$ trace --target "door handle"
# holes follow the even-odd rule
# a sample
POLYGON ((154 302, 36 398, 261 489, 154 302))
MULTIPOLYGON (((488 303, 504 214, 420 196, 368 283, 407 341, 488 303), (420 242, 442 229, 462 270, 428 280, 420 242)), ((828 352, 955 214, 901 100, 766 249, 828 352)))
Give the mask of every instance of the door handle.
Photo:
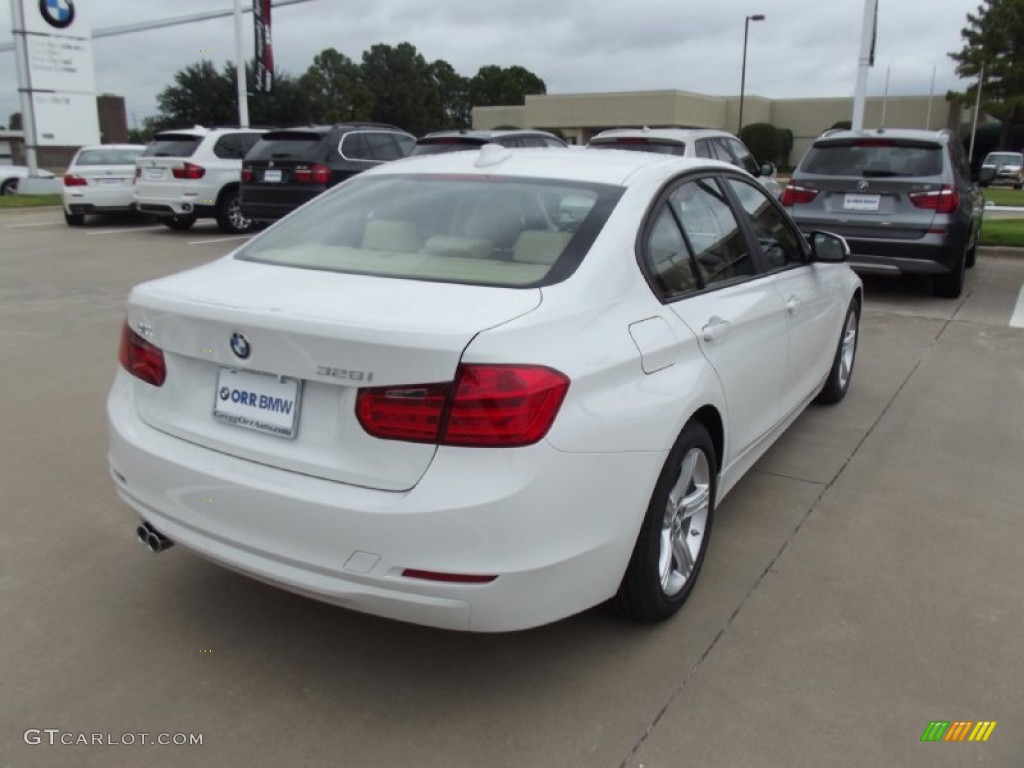
POLYGON ((726 336, 730 328, 730 323, 717 316, 713 316, 702 329, 702 335, 704 340, 708 342, 718 341, 726 336))
POLYGON ((792 315, 797 314, 799 311, 802 303, 798 297, 792 294, 787 300, 785 304, 788 313, 792 315))

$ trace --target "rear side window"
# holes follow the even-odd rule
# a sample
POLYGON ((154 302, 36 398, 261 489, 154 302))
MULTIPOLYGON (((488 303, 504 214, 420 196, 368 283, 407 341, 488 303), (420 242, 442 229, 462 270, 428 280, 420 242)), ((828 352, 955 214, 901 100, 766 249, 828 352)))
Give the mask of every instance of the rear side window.
POLYGON ((307 131, 275 131, 262 136, 246 159, 251 160, 264 161, 271 160, 320 160, 322 152, 321 147, 323 136, 317 132, 307 131))
POLYGON ((214 145, 213 151, 216 157, 223 159, 242 159, 258 140, 261 134, 249 133, 234 133, 221 136, 214 145))
POLYGON ((112 148, 108 149, 82 150, 75 160, 73 165, 80 166, 134 165, 135 159, 142 153, 143 149, 119 149, 112 148))
POLYGON ((339 145, 339 152, 345 158, 351 160, 362 160, 376 162, 383 162, 400 159, 406 156, 405 148, 409 145, 399 142, 400 135, 392 132, 378 131, 352 131, 343 136, 339 145))
POLYGON ((941 145, 935 143, 869 139, 837 141, 817 144, 809 150, 800 170, 807 173, 836 176, 854 176, 870 178, 938 176, 943 173, 943 151, 941 145))
POLYGON ((681 142, 635 137, 620 137, 618 138, 594 139, 587 146, 591 148, 602 149, 620 149, 672 155, 685 155, 685 143, 681 142))
POLYGON ((410 153, 411 156, 429 155, 470 150, 481 147, 485 142, 473 139, 458 137, 442 137, 434 139, 423 139, 418 141, 410 153))
POLYGON ((191 157, 202 141, 203 137, 189 134, 180 134, 166 133, 156 135, 153 142, 142 152, 142 156, 155 157, 191 157))

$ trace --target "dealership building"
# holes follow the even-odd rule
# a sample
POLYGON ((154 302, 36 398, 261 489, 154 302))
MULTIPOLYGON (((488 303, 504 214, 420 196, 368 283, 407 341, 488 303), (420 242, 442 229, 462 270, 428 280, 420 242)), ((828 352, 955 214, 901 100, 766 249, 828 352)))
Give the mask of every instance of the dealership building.
MULTIPOLYGON (((675 90, 641 92, 538 95, 527 96, 523 106, 473 107, 472 120, 474 129, 492 129, 500 126, 556 130, 569 141, 582 145, 601 130, 619 127, 658 127, 681 126, 722 129, 736 134, 739 120, 739 96, 722 97, 675 90)), ((770 99, 749 94, 743 100, 744 124, 764 122, 793 132, 794 146, 789 159, 795 164, 817 136, 840 121, 852 119, 853 98, 770 99)), ((944 94, 931 96, 875 97, 866 99, 864 125, 870 127, 951 129, 958 131, 971 120, 971 112, 947 100, 944 94)))

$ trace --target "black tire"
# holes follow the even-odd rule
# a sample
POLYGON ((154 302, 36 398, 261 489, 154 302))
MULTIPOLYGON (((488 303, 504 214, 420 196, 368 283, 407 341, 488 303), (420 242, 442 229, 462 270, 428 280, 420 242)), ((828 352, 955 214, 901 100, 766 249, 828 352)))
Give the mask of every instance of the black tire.
POLYGON ((85 214, 70 214, 65 211, 64 216, 67 226, 82 226, 85 221, 85 214))
POLYGON ((8 179, 3 181, 2 185, 0 185, 0 195, 12 195, 16 193, 18 184, 18 179, 8 179))
POLYGON ((938 297, 955 299, 960 297, 964 286, 968 256, 966 251, 959 256, 950 272, 943 275, 938 275, 933 278, 933 294, 938 297))
POLYGON ((977 249, 980 243, 983 225, 983 221, 979 226, 973 245, 968 250, 965 256, 965 268, 970 269, 976 265, 977 249))
POLYGON ((241 208, 241 202, 238 187, 223 192, 217 207, 216 219, 221 230, 230 234, 242 234, 252 231, 255 226, 254 221, 250 218, 245 216, 241 208))
POLYGON ((855 363, 859 337, 860 301, 855 297, 849 307, 844 320, 832 366, 823 388, 814 401, 821 404, 835 404, 842 400, 848 391, 855 363))
POLYGON ((629 563, 616 596, 611 600, 612 607, 623 616, 638 622, 651 623, 664 620, 676 613, 690 595, 698 577, 707 551, 713 519, 717 488, 717 462, 713 443, 705 427, 700 422, 690 421, 684 428, 672 449, 657 481, 629 563), (681 562, 676 552, 684 552, 688 562, 681 562), (678 497, 681 487, 682 497, 676 505, 669 500, 678 497), (673 543, 673 536, 681 536, 682 542, 673 543), (688 507, 691 513, 688 517, 680 513, 688 507), (686 542, 691 542, 696 549, 695 557, 691 548, 686 542), (687 506, 680 503, 687 498, 692 500, 687 506))
POLYGON ((185 231, 190 229, 196 223, 196 217, 192 216, 175 216, 167 218, 163 218, 161 222, 167 227, 176 231, 185 231))

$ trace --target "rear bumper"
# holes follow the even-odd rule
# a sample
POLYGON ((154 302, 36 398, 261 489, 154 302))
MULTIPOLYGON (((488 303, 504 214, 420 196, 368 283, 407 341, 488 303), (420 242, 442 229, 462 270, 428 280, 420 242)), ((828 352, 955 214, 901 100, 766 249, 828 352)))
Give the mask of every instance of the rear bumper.
POLYGON ((126 212, 134 209, 134 191, 131 184, 114 189, 107 189, 83 187, 65 187, 62 191, 62 200, 66 212, 73 214, 104 213, 126 212))
POLYGON ((278 220, 299 207, 303 203, 284 204, 261 202, 251 202, 243 198, 241 204, 243 214, 251 219, 265 221, 278 220))
POLYGON ((510 631, 537 626, 577 613, 614 595, 628 562, 664 453, 579 454, 559 452, 546 443, 510 450, 441 448, 419 485, 406 492, 375 491, 280 470, 211 451, 156 431, 137 418, 130 377, 120 370, 108 400, 111 472, 121 498, 168 538, 222 565, 298 593, 358 611, 441 628, 480 631, 510 631), (490 584, 456 584, 403 577, 406 568, 449 573, 496 575, 490 584))
POLYGON ((808 237, 813 230, 831 231, 844 236, 851 250, 849 265, 858 272, 881 274, 915 274, 938 275, 949 273, 956 266, 957 260, 966 250, 966 233, 955 235, 948 232, 944 234, 929 234, 916 239, 894 239, 868 238, 844 235, 841 229, 824 222, 798 222, 799 227, 808 237))

